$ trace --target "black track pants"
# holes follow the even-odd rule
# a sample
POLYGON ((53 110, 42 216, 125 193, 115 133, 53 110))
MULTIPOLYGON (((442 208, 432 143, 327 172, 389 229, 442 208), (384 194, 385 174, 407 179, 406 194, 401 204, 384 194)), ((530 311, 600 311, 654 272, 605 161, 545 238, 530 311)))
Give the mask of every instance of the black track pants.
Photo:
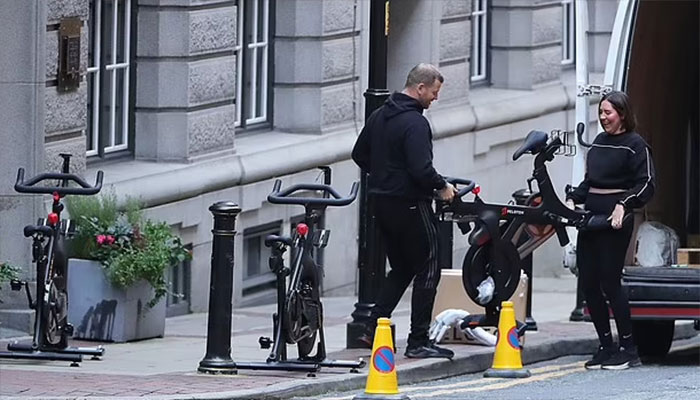
POLYGON ((375 317, 390 317, 409 284, 413 281, 413 290, 411 304, 411 329, 408 340, 408 347, 420 346, 427 343, 432 311, 437 287, 440 277, 440 270, 437 259, 438 249, 437 221, 429 201, 409 200, 377 196, 375 200, 375 213, 380 230, 383 237, 390 267, 387 279, 382 283, 374 311, 375 317))
MULTIPOLYGON (((628 299, 621 287, 621 276, 627 250, 633 230, 633 221, 628 219, 619 230, 610 229, 597 231, 583 231, 579 232, 577 244, 577 263, 579 270, 579 277, 589 312, 602 345, 607 346, 612 345, 612 339, 609 318, 609 313, 606 298, 613 312, 621 342, 628 345, 632 343, 631 336, 631 320, 628 299)), ((586 209, 596 214, 610 215, 621 195, 608 195, 588 194, 586 202, 586 209)))

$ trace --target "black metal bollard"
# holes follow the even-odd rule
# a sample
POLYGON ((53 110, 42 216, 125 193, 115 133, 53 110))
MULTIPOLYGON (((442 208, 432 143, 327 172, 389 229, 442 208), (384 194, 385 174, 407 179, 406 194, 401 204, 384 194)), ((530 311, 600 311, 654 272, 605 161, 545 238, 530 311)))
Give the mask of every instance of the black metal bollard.
POLYGON ((235 224, 237 215, 241 212, 240 206, 232 202, 218 202, 209 207, 214 217, 210 288, 208 315, 207 341, 206 354, 199 364, 198 371, 215 374, 237 374, 236 366, 231 356, 232 288, 233 284, 234 250, 235 224))

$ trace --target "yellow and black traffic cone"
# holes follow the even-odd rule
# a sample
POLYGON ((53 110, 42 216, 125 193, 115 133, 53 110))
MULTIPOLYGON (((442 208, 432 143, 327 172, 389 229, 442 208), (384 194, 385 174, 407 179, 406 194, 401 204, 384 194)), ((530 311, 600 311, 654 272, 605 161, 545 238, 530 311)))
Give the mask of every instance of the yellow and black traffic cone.
POLYGON ((399 393, 398 384, 394 354, 394 347, 392 338, 391 323, 388 318, 378 318, 375 332, 370 363, 365 392, 354 397, 353 400, 411 400, 407 395, 399 393))
POLYGON ((507 301, 503 301, 501 307, 498 326, 498 334, 492 367, 484 373, 484 377, 512 378, 526 378, 530 376, 530 371, 523 368, 521 358, 521 347, 515 320, 515 315, 513 307, 513 302, 507 301))

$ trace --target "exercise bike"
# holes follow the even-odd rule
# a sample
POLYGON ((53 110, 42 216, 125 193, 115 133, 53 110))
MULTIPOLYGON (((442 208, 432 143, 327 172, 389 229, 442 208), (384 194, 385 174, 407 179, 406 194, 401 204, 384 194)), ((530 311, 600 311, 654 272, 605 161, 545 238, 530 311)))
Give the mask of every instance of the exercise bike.
POLYGON ((262 337, 258 340, 262 349, 272 348, 266 362, 246 363, 236 362, 236 368, 241 369, 268 370, 281 370, 305 372, 311 377, 322 367, 349 368, 351 372, 356 372, 367 364, 361 357, 358 361, 327 360, 323 324, 323 308, 320 298, 320 286, 323 275, 322 266, 318 265, 314 259, 314 249, 327 247, 330 231, 319 227, 327 206, 344 206, 353 202, 357 195, 358 184, 354 181, 349 196, 341 197, 330 185, 330 167, 320 167, 325 175, 324 184, 296 184, 281 190, 281 180, 276 180, 272 191, 268 197, 269 203, 301 205, 305 208, 304 222, 296 225, 293 236, 268 235, 265 240, 265 246, 272 248, 269 263, 270 269, 276 274, 277 310, 273 317, 273 338, 262 337), (292 361, 287 358, 287 344, 297 346, 298 358, 292 361), (292 250, 291 267, 285 266, 283 256, 288 249, 292 250), (323 197, 310 197, 310 193, 319 193, 323 197), (316 353, 311 355, 312 350, 318 341, 316 353))
MULTIPOLYGON (((470 246, 462 265, 462 279, 465 290, 471 299, 485 308, 485 314, 468 315, 461 323, 461 328, 472 328, 480 326, 497 326, 501 302, 509 299, 517 289, 521 272, 521 260, 529 255, 556 233, 561 247, 570 242, 565 227, 594 230, 610 227, 607 216, 595 215, 580 209, 570 209, 557 196, 546 166, 557 154, 572 155, 576 152, 567 140, 571 132, 555 131, 550 135, 541 131, 531 131, 520 148, 512 156, 514 162, 526 153, 535 155, 533 175, 527 181, 530 194, 522 204, 508 204, 486 203, 479 197, 480 187, 470 179, 448 178, 450 182, 458 188, 458 193, 452 203, 438 202, 437 208, 439 220, 456 222, 462 234, 469 234, 468 239, 470 246), (474 201, 463 201, 463 197, 470 193, 474 195, 474 201), (532 181, 537 182, 537 191, 533 190, 532 181)), ((525 332, 527 325, 517 320, 519 336, 525 332)))
POLYGON ((69 173, 71 154, 60 154, 63 160, 61 173, 43 173, 24 181, 24 168, 19 168, 14 188, 18 193, 51 194, 53 199, 51 211, 46 218, 39 219, 37 225, 28 225, 24 227, 24 236, 32 239, 32 258, 37 267, 36 286, 36 300, 32 296, 28 281, 11 280, 11 289, 18 292, 24 287, 30 309, 35 310, 34 330, 31 344, 15 342, 9 343, 6 352, 0 352, 0 358, 57 360, 71 362, 71 366, 78 366, 84 354, 98 360, 104 353, 104 348, 69 347, 67 341, 73 332, 73 326, 68 323, 67 312, 68 308, 67 279, 67 258, 64 247, 64 239, 72 236, 75 231, 74 225, 68 219, 60 219, 64 206, 60 200, 67 195, 94 195, 101 190, 104 172, 98 171, 95 185, 91 186, 79 176, 69 173), (47 181, 59 180, 55 186, 48 185, 47 181))

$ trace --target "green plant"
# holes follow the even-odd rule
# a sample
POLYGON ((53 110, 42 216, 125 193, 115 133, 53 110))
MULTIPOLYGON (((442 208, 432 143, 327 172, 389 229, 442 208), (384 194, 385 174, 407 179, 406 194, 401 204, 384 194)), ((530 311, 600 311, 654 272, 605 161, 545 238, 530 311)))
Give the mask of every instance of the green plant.
POLYGON ((125 288, 141 280, 147 281, 155 290, 155 297, 149 301, 148 306, 152 307, 169 291, 164 276, 167 268, 177 263, 191 259, 191 253, 171 231, 166 223, 152 221, 144 218, 140 204, 135 199, 128 199, 124 208, 120 210, 115 194, 96 196, 77 196, 67 198, 68 212, 76 224, 76 235, 72 241, 71 252, 73 257, 96 260, 101 262, 112 284, 121 288, 125 288))
MULTIPOLYGON (((19 277, 20 268, 13 265, 7 262, 0 262, 0 283, 8 282, 14 279, 18 279, 19 277)), ((0 298, 0 304, 2 301, 0 298)))
POLYGON ((9 281, 14 279, 18 279, 20 270, 20 268, 13 265, 8 262, 0 262, 0 283, 9 281))

